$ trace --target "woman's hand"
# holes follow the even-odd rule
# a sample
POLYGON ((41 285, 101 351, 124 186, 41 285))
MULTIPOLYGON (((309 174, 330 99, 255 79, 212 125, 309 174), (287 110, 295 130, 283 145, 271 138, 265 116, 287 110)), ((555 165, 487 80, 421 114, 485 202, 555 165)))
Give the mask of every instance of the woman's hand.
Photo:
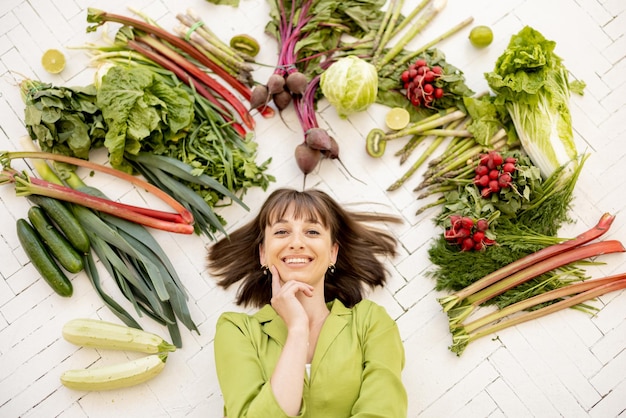
POLYGON ((298 299, 298 295, 303 295, 307 297, 312 297, 314 288, 308 284, 296 281, 289 281, 285 283, 281 283, 279 272, 275 266, 271 266, 270 269, 272 276, 272 294, 271 305, 283 320, 289 330, 296 328, 308 331, 308 326, 309 318, 304 308, 298 299))

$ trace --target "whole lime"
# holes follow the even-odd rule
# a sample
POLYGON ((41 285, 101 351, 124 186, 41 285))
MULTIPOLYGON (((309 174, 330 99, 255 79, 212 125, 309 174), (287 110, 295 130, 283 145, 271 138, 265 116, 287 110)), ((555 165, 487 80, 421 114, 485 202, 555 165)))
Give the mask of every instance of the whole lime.
POLYGON ((478 48, 482 48, 487 46, 491 44, 493 40, 493 33, 490 27, 482 25, 476 26, 471 30, 469 35, 469 39, 472 45, 478 48))

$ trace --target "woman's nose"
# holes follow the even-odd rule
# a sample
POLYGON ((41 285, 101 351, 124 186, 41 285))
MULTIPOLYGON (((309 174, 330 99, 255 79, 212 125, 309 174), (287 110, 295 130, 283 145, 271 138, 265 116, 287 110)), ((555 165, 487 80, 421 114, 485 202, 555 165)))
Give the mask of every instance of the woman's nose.
POLYGON ((303 248, 304 246, 304 242, 300 233, 295 233, 291 235, 291 239, 289 244, 290 248, 303 248))

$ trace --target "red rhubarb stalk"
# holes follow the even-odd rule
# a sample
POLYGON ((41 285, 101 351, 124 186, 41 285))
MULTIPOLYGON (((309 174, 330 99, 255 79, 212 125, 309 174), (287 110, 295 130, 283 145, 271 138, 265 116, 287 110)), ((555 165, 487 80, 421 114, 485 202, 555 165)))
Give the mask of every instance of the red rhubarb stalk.
POLYGON ((498 331, 508 327, 520 324, 527 321, 541 317, 559 310, 571 307, 603 295, 610 292, 626 288, 626 278, 623 273, 620 279, 611 280, 604 284, 593 287, 590 289, 542 308, 499 322, 488 328, 477 332, 470 337, 473 340, 498 331))
POLYGON ((618 240, 608 240, 600 242, 593 243, 577 247, 526 267, 486 288, 467 297, 466 301, 471 304, 477 306, 506 291, 516 286, 542 274, 571 263, 588 258, 606 254, 626 251, 623 245, 618 240))
POLYGON ((555 289, 540 294, 510 305, 486 315, 468 323, 463 326, 467 333, 473 332, 495 321, 515 313, 527 310, 540 304, 552 301, 585 292, 604 285, 612 283, 616 281, 626 279, 626 273, 622 273, 602 278, 590 280, 586 280, 574 283, 555 289))
POLYGON ((58 154, 34 151, 17 151, 15 152, 5 152, 0 156, 9 160, 17 158, 28 159, 43 159, 67 163, 73 165, 80 166, 114 176, 123 180, 127 181, 141 189, 153 194, 167 204, 179 214, 183 222, 193 226, 194 220, 192 213, 176 200, 162 190, 138 177, 129 174, 116 169, 74 157, 58 154))
MULTIPOLYGON (((468 332, 467 327, 458 327, 453 333, 453 343, 449 348, 453 352, 460 356, 463 352, 469 343, 478 339, 509 327, 533 320, 564 309, 569 308, 588 301, 607 293, 619 290, 626 288, 626 274, 621 274, 604 279, 592 280, 596 284, 589 289, 573 295, 539 309, 533 310, 498 321, 486 327, 481 327, 477 332, 468 332)), ((553 293, 555 299, 561 297, 553 293)))

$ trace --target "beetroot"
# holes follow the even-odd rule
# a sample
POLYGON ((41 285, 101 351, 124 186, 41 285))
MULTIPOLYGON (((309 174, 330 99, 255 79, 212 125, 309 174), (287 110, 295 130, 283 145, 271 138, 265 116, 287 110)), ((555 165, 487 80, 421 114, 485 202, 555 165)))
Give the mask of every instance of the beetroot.
POLYGON ((252 90, 249 102, 250 104, 250 109, 255 109, 267 105, 270 97, 269 92, 267 87, 259 84, 255 86, 252 90))
POLYGON ((303 95, 305 91, 308 83, 307 77, 301 72, 296 70, 289 73, 286 78, 286 88, 293 94, 303 95))
POLYGON ((296 147, 295 152, 295 158, 298 166, 302 172, 306 175, 313 171, 316 167, 320 161, 322 155, 319 150, 313 149, 306 145, 306 143, 301 143, 296 147))
POLYGON ((318 127, 313 128, 305 132, 305 142, 310 148, 322 151, 330 150, 331 146, 331 138, 327 131, 318 127))
POLYGON ((292 100, 292 96, 291 95, 288 91, 283 89, 279 92, 272 95, 272 99, 277 108, 281 111, 288 107, 292 100))
POLYGON ((332 159, 338 159, 339 157, 339 146, 336 140, 331 136, 329 136, 330 140, 330 145, 329 149, 325 150, 322 151, 324 157, 332 159))
POLYGON ((279 93, 283 91, 285 86, 285 78, 280 74, 275 72, 269 77, 266 85, 270 95, 274 95, 279 93))

